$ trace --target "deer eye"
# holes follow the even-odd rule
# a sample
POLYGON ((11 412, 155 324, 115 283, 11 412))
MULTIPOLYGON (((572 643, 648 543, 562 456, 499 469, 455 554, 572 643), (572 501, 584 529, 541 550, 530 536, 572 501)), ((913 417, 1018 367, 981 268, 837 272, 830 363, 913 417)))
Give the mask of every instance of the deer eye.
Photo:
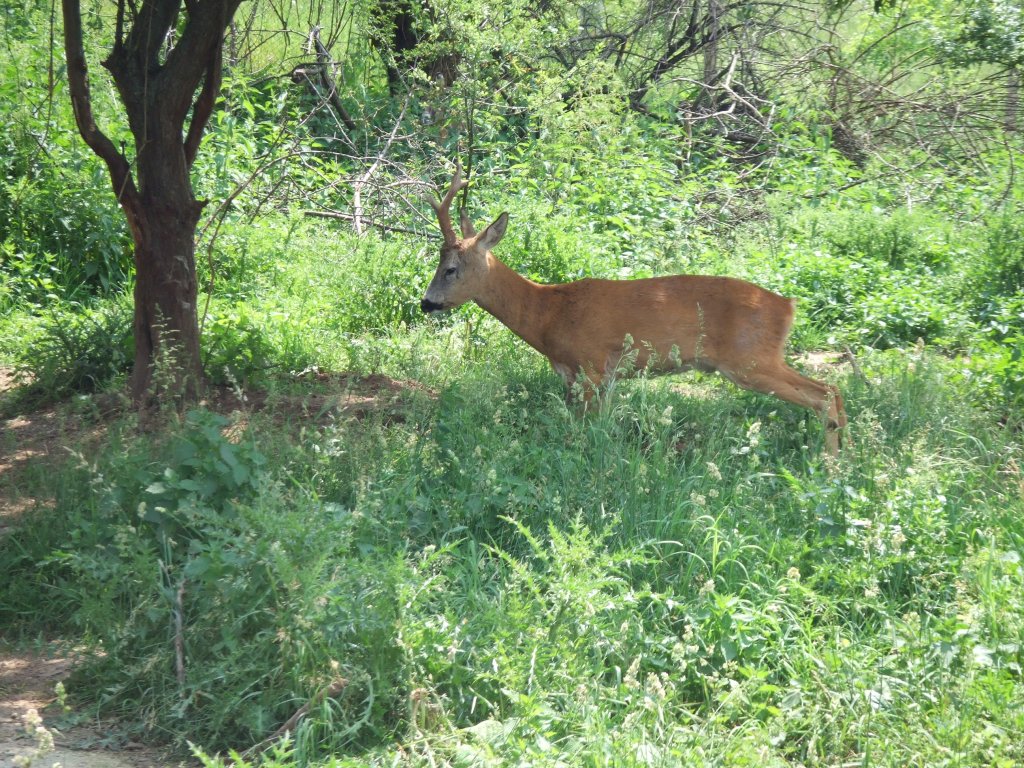
POLYGON ((445 277, 451 277, 455 275, 457 271, 457 268, 453 266, 446 269, 445 272, 445 277))

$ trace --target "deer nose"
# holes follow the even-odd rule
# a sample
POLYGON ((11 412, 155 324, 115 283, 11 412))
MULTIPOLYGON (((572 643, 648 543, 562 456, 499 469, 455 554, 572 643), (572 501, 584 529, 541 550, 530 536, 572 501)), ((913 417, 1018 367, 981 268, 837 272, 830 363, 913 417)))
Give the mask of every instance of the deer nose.
POLYGON ((423 313, 428 313, 442 310, 444 306, 425 298, 421 300, 420 306, 423 313))

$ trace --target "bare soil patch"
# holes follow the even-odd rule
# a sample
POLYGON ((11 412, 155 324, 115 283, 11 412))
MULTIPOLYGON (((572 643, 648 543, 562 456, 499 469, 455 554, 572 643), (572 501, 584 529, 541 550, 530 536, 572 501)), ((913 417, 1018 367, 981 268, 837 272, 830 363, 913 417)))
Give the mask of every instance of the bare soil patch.
POLYGON ((67 654, 13 650, 0 645, 0 768, 14 768, 19 760, 31 759, 33 768, 49 768, 58 763, 64 768, 175 768, 185 764, 165 757, 155 750, 131 742, 112 750, 108 736, 95 726, 76 726, 63 731, 53 723, 60 721, 61 708, 56 702, 55 686, 69 674, 73 661, 67 654), (28 725, 34 721, 33 711, 42 717, 42 726, 28 725), (38 727, 44 728, 50 736, 35 731, 38 727), (52 738, 53 750, 49 749, 49 738, 52 738))
MULTIPOLYGON (((24 480, 32 470, 48 469, 67 461, 75 450, 89 454, 102 443, 110 423, 126 414, 131 406, 122 395, 106 393, 52 406, 0 420, 0 537, 11 528, 22 513, 34 506, 50 503, 49 499, 26 495, 23 490, 24 480)), ((241 434, 254 414, 270 415, 274 423, 283 427, 350 418, 361 419, 376 413, 387 421, 400 422, 406 418, 405 407, 410 391, 433 396, 434 392, 415 382, 398 380, 379 374, 359 376, 349 374, 315 372, 302 377, 310 391, 299 394, 270 393, 260 390, 243 391, 224 387, 212 387, 200 405, 231 418, 231 433, 241 434)), ((158 429, 162 418, 158 412, 140 414, 139 426, 143 430, 158 429)), ((0 368, 0 394, 17 385, 12 370, 0 368)))

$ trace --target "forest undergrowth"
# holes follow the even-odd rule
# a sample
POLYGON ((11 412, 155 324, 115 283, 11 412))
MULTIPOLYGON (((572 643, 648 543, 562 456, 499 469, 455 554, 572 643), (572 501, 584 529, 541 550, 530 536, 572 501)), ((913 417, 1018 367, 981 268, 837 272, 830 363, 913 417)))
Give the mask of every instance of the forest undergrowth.
MULTIPOLYGON (((855 118, 825 100, 819 73, 887 66, 926 41, 954 40, 939 13, 887 32, 888 3, 834 24, 830 63, 766 72, 774 105, 728 82, 714 87, 684 75, 639 85, 597 48, 573 52, 576 11, 546 28, 515 4, 516 25, 495 32, 476 3, 462 3, 466 18, 421 43, 435 64, 457 44, 465 69, 445 90, 421 72, 399 100, 386 63, 337 68, 344 103, 365 123, 341 136, 339 112, 262 74, 279 40, 231 70, 192 175, 197 196, 212 200, 196 236, 206 401, 181 404, 169 393, 141 411, 124 394, 133 357, 131 241, 104 173, 74 135, 62 85, 48 86, 46 56, 33 52, 49 18, 42 6, 7 19, 7 51, 35 64, 4 69, 0 204, 0 498, 0 639, 20 647, 58 639, 81 653, 60 712, 47 712, 48 726, 100 722, 114 744, 143 739, 210 768, 385 766, 1015 766, 1024 764, 1024 359, 1024 195, 1013 115, 940 131, 918 114, 914 143, 899 138, 903 118, 855 118), (480 227, 507 210, 512 222, 494 255, 537 282, 684 274, 733 275, 799 300, 787 357, 794 366, 841 389, 850 421, 841 455, 827 457, 817 416, 703 373, 613 380, 583 418, 544 359, 475 305, 427 318, 418 304, 436 267, 440 237, 421 192, 448 183, 457 156, 472 170, 466 210, 480 227), (707 93, 734 100, 713 118, 738 124, 708 120, 707 93)), ((355 12, 343 20, 351 53, 372 51, 355 12)), ((933 64, 946 83, 972 82, 959 59, 933 64)), ((988 36, 973 73, 991 76, 998 52, 988 36)), ((1005 8, 964 26, 963 45, 1005 8)), ((96 85, 97 110, 113 110, 113 89, 96 85)), ((920 67, 906 81, 938 101, 920 67)), ((158 360, 156 390, 176 372, 158 360)), ((108 18, 97 15, 92 33, 103 43, 108 18)))

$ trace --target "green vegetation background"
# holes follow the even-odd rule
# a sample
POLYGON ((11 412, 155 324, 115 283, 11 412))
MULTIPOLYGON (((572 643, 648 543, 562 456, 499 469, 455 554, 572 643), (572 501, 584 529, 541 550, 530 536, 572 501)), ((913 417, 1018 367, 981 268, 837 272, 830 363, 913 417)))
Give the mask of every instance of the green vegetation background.
MULTIPOLYGON (((51 406, 69 422, 105 425, 99 446, 69 439, 60 469, 41 464, 0 478, 0 492, 39 500, 0 541, 0 635, 13 642, 57 635, 91 651, 69 687, 78 717, 108 717, 113 736, 199 746, 205 766, 230 764, 209 756, 259 745, 307 700, 317 702, 288 742, 234 758, 237 765, 973 765, 1012 766, 1024 763, 1024 482, 1020 424, 1024 384, 1024 191, 1015 162, 1021 136, 995 129, 968 162, 956 145, 885 146, 862 168, 840 154, 813 103, 782 97, 772 162, 739 165, 719 140, 621 108, 613 81, 580 84, 577 109, 554 108, 540 93, 514 121, 486 98, 486 72, 454 85, 446 103, 474 133, 473 217, 483 222, 508 209, 513 220, 498 255, 517 270, 543 282, 686 272, 737 275, 801 300, 791 354, 805 368, 807 351, 850 349, 857 360, 821 372, 845 393, 854 445, 833 466, 820 457, 821 425, 799 410, 703 376, 617 383, 597 416, 580 420, 564 402, 561 382, 540 357, 475 307, 440 320, 423 318, 417 304, 436 264, 436 226, 421 210, 391 209, 383 219, 412 233, 374 229, 358 237, 347 222, 302 215, 348 193, 313 183, 359 170, 316 123, 297 140, 309 154, 301 174, 266 161, 286 119, 310 108, 285 82, 253 76, 273 55, 230 78, 194 174, 198 193, 218 203, 249 180, 200 241, 205 361, 212 380, 238 396, 238 410, 162 414, 154 431, 129 412, 103 416, 94 393, 117 393, 131 359, 130 244, 103 170, 74 133, 57 59, 48 52, 48 7, 6 14, 0 85, 0 363, 23 374, 24 385, 1 396, 4 418, 51 406), (305 415, 294 403, 330 389, 318 372, 386 375, 404 383, 397 401, 356 420, 325 408, 305 415), (184 641, 184 674, 175 670, 175 634, 184 641), (343 678, 338 696, 315 698, 343 678)), ((399 154, 405 166, 440 184, 465 137, 426 124, 399 154)), ((389 130, 398 112, 375 65, 366 63, 346 84, 365 106, 367 147, 389 130)), ((96 99, 113 115, 114 96, 99 86, 96 99)), ((494 42, 483 34, 470 51, 481 58, 494 42)), ((852 17, 871 33, 871 8, 852 17)))

